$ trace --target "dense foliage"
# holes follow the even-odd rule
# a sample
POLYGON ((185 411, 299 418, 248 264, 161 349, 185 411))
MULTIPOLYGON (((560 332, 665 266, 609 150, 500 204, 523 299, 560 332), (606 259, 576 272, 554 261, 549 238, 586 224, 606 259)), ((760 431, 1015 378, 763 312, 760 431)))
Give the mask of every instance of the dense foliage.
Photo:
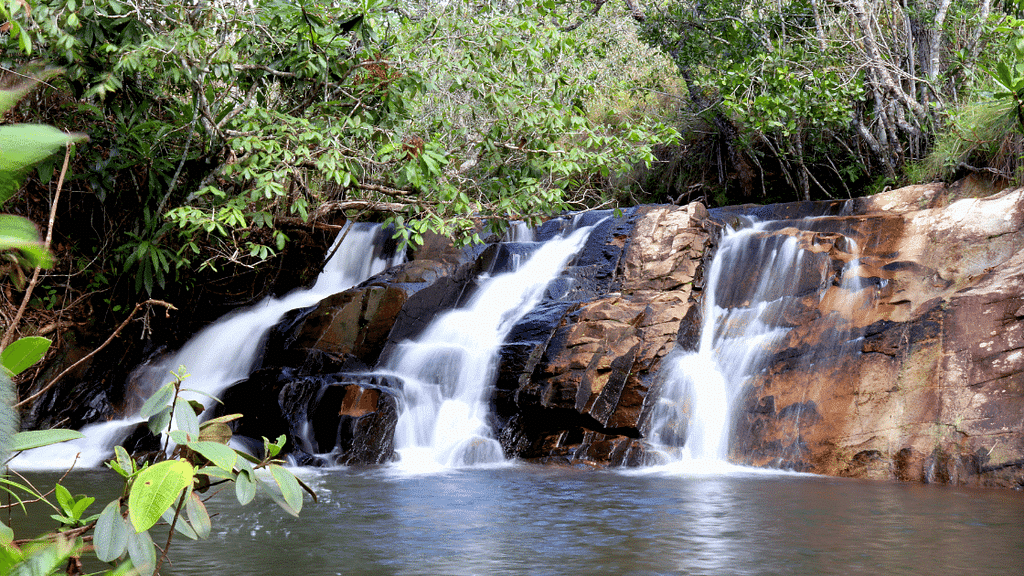
MULTIPOLYGON (((915 0, 899 3, 870 0, 793 0, 784 2, 699 0, 654 0, 643 27, 643 36, 672 55, 685 82, 690 113, 717 136, 720 189, 736 196, 759 196, 772 200, 844 197, 901 183, 905 170, 928 156, 937 139, 950 138, 962 142, 973 138, 948 122, 961 108, 992 100, 992 70, 1014 70, 1020 61, 1013 47, 1021 32, 1017 2, 915 0)), ((985 169, 987 165, 971 166, 949 156, 932 160, 953 175, 957 168, 985 169)), ((993 146, 1009 134, 1005 128, 985 136, 993 146)), ((1004 177, 1017 178, 1015 163, 997 171, 1004 177)), ((1007 86, 1002 93, 1016 93, 1007 86)))
POLYGON ((651 144, 672 141, 676 133, 661 125, 642 123, 605 126, 582 111, 594 87, 577 82, 576 44, 586 41, 564 30, 545 4, 535 2, 423 4, 400 9, 390 2, 219 2, 190 5, 169 2, 102 0, 90 2, 43 0, 30 11, 7 10, 12 24, 2 65, 10 71, 37 57, 66 68, 53 97, 60 112, 46 110, 47 119, 65 127, 87 127, 93 145, 81 151, 72 178, 92 226, 100 231, 98 258, 115 273, 131 272, 136 290, 151 293, 191 270, 231 263, 252 266, 276 254, 288 240, 283 224, 314 220, 340 211, 375 211, 391 215, 404 238, 415 243, 427 229, 470 239, 476 222, 536 217, 602 201, 594 180, 652 160, 651 144))
MULTIPOLYGON (((30 301, 35 323, 57 329, 74 321, 45 316, 48 309, 80 317, 100 307, 108 325, 145 295, 184 294, 214 274, 229 278, 250 269, 265 269, 299 228, 335 222, 338 217, 391 219, 401 239, 415 245, 431 230, 468 242, 516 217, 533 222, 553 212, 642 201, 704 201, 709 204, 854 196, 913 178, 949 177, 975 170, 1011 179, 1019 177, 1024 67, 1020 3, 995 1, 759 0, 654 0, 650 3, 534 0, 524 2, 240 1, 176 3, 159 0, 9 0, 0 4, 0 84, 17 85, 23 76, 47 78, 46 85, 5 115, 4 122, 38 122, 88 134, 90 141, 70 153, 64 202, 54 195, 60 155, 49 156, 33 171, 9 174, 0 181, 2 208, 43 224, 50 212, 57 265, 30 301)), ((12 325, 18 290, 7 290, 0 310, 6 325, 12 325)), ((10 278, 24 279, 26 266, 8 251, 4 266, 10 278)))

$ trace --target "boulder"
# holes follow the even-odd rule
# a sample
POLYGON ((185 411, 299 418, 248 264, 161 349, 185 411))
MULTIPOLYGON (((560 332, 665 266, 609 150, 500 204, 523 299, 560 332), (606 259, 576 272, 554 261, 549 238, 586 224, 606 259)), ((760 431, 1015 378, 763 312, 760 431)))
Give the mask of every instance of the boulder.
POLYGON ((243 417, 230 423, 234 433, 243 443, 259 447, 263 436, 273 439, 283 434, 289 438, 282 453, 305 465, 357 465, 380 464, 393 458, 393 435, 398 412, 395 392, 401 385, 397 379, 360 373, 345 373, 305 375, 290 369, 265 369, 256 372, 248 379, 233 386, 224 393, 216 415, 242 413, 243 417))

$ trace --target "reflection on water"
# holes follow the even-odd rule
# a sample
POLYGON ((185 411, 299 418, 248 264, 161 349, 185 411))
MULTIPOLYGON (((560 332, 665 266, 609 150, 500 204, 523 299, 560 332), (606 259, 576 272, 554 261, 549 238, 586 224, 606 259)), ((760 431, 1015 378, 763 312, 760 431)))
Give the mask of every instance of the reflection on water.
MULTIPOLYGON (((668 472, 626 473, 566 470, 521 465, 490 470, 465 470, 436 475, 402 476, 386 469, 367 471, 341 470, 318 472, 307 478, 321 495, 319 504, 307 503, 299 520, 288 516, 267 500, 243 508, 218 495, 209 506, 219 512, 210 541, 173 546, 171 574, 262 574, 307 576, 341 574, 575 574, 900 575, 1018 575, 1024 562, 1024 495, 1014 492, 869 482, 800 475, 734 471, 723 474, 683 475, 668 472)), ((75 476, 69 484, 95 492, 99 471, 75 476)), ((17 530, 31 530, 13 517, 17 530)))

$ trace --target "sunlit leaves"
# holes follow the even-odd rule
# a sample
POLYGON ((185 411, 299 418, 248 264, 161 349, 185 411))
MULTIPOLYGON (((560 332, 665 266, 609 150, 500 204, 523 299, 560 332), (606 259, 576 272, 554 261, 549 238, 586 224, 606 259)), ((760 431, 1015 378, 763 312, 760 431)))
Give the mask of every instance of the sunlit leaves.
POLYGON ((221 443, 213 441, 194 441, 186 444, 189 449, 196 451, 215 465, 225 470, 230 471, 233 469, 237 460, 237 454, 233 449, 221 443))
POLYGON ((137 532, 143 532, 153 526, 161 516, 178 498, 182 490, 191 485, 194 472, 193 466, 184 460, 170 460, 155 464, 141 471, 135 480, 129 495, 128 507, 130 519, 137 532))
POLYGON ((35 336, 21 338, 11 343, 0 352, 0 365, 11 376, 16 376, 43 358, 50 346, 51 342, 48 338, 35 336))
POLYGON ((46 249, 34 225, 27 219, 15 215, 0 214, 0 250, 5 250, 9 248, 20 250, 32 266, 39 266, 48 267, 52 261, 52 257, 46 249))
POLYGON ((18 172, 32 166, 62 149, 68 144, 84 139, 85 135, 72 135, 51 126, 32 124, 16 124, 5 126, 0 126, 0 152, 0 173, 9 172, 18 172))
POLYGON ((40 447, 73 440, 85 437, 82 433, 74 430, 56 429, 51 430, 47 430, 25 431, 14 434, 11 449, 15 451, 27 450, 40 447))

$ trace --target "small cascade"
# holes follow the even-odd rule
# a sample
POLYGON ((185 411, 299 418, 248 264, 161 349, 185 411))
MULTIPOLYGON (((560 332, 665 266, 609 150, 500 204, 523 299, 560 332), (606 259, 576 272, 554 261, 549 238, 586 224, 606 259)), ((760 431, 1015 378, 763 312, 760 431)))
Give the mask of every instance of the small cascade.
MULTIPOLYGON (((148 395, 172 378, 170 374, 183 365, 189 374, 182 387, 196 391, 182 394, 187 398, 210 404, 209 397, 217 397, 231 385, 248 377, 263 346, 266 334, 289 311, 310 306, 331 295, 345 290, 402 261, 405 254, 381 254, 382 236, 387 232, 378 225, 350 222, 339 234, 313 287, 296 290, 280 298, 269 297, 248 308, 231 312, 197 333, 177 352, 136 369, 132 379, 141 384, 141 394, 148 395)), ((126 438, 143 421, 136 413, 120 420, 89 425, 80 430, 87 436, 83 439, 38 449, 20 455, 11 464, 18 469, 66 469, 74 463, 78 454, 77 467, 97 467, 111 455, 113 446, 126 438)))
POLYGON ((438 316, 417 339, 400 343, 377 373, 399 376, 404 382, 394 443, 400 469, 412 472, 428 472, 457 467, 504 462, 502 447, 493 436, 490 422, 489 394, 496 376, 498 350, 511 328, 541 300, 549 283, 558 275, 583 246, 593 227, 589 226, 542 243, 512 271, 483 277, 465 305, 438 316))
MULTIPOLYGON (((835 276, 828 255, 811 251, 808 242, 814 233, 816 218, 798 221, 774 222, 747 222, 737 229, 726 228, 706 277, 700 338, 695 351, 672 353, 665 363, 661 396, 652 413, 648 435, 652 444, 669 460, 678 462, 690 472, 713 471, 728 467, 729 439, 737 396, 752 376, 762 369, 778 343, 794 325, 793 320, 808 304, 808 297, 817 305, 826 297, 830 300, 825 308, 849 308, 860 304, 863 282, 858 276, 859 261, 853 256, 835 276)), ((843 236, 844 249, 856 255, 856 243, 843 236)), ((835 348, 818 353, 836 354, 835 348)))

